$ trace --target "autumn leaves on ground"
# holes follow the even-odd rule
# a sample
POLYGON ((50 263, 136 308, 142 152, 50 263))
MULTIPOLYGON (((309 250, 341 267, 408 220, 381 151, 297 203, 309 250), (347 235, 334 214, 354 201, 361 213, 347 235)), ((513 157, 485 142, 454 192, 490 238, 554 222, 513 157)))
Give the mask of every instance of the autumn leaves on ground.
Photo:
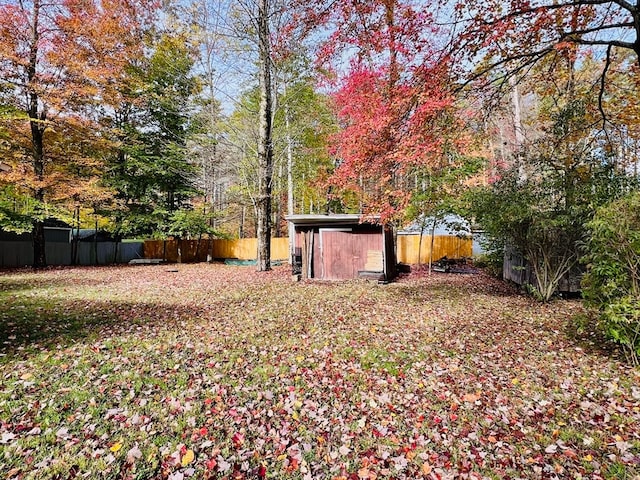
POLYGON ((113 478, 230 478, 352 479, 415 478, 636 478, 640 471, 640 373, 577 335, 575 325, 582 311, 579 301, 559 301, 542 306, 486 275, 412 274, 386 286, 364 281, 293 283, 286 266, 261 275, 250 268, 218 265, 185 265, 7 272, 0 274, 0 477, 26 479, 113 478))

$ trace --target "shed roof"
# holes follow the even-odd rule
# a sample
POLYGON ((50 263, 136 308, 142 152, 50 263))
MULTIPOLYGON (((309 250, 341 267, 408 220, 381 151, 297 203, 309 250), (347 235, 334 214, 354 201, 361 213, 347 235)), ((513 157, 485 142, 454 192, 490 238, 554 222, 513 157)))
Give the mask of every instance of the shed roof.
POLYGON ((305 226, 326 225, 350 225, 364 223, 375 224, 379 222, 379 217, 375 216, 370 216, 364 217, 359 214, 334 214, 330 215, 312 214, 298 214, 294 215, 288 215, 284 218, 295 225, 305 226))

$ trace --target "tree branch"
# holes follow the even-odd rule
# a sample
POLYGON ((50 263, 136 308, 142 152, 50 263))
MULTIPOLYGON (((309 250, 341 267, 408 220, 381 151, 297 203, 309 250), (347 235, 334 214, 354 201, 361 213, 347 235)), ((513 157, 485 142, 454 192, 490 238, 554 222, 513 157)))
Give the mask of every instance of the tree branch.
POLYGON ((572 2, 543 5, 513 11, 501 16, 490 22, 484 23, 487 25, 491 25, 498 24, 506 20, 540 12, 542 11, 559 10, 567 8, 589 5, 593 5, 593 6, 609 4, 613 2, 630 13, 637 13, 639 7, 635 7, 624 0, 576 0, 572 2))
POLYGON ((624 0, 611 0, 611 1, 619 6, 624 9, 627 10, 632 13, 637 13, 638 11, 638 4, 634 5, 624 0))
POLYGON ((596 46, 596 45, 612 47, 617 47, 634 50, 634 43, 630 42, 626 42, 615 40, 591 40, 578 39, 570 41, 582 45, 587 45, 596 46))
POLYGON ((473 74, 460 86, 462 88, 498 67, 502 66, 511 62, 515 62, 519 60, 526 60, 504 75, 493 80, 489 83, 495 83, 508 77, 514 76, 519 72, 525 69, 526 67, 535 63, 553 50, 552 46, 536 51, 508 57, 492 63, 473 74))
POLYGON ((611 51, 614 45, 609 45, 606 52, 605 64, 600 78, 600 88, 598 98, 598 107, 599 111, 602 116, 603 124, 603 129, 606 133, 607 116, 604 110, 603 102, 605 90, 606 78, 607 73, 611 63, 611 51))
POLYGON ((633 22, 622 22, 624 23, 619 23, 607 25, 601 24, 592 28, 585 29, 581 30, 575 30, 563 33, 560 38, 566 38, 575 35, 584 35, 592 33, 599 32, 604 30, 634 27, 633 22))

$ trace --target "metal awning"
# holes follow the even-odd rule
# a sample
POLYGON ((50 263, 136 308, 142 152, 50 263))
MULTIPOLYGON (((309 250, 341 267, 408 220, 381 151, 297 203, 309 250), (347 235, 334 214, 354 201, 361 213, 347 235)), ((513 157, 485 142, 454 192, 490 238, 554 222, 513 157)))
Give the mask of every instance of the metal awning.
POLYGON ((369 216, 365 217, 360 214, 334 214, 330 215, 314 214, 297 214, 284 216, 286 220, 297 226, 335 225, 350 225, 364 223, 369 223, 374 224, 379 223, 380 216, 369 216))

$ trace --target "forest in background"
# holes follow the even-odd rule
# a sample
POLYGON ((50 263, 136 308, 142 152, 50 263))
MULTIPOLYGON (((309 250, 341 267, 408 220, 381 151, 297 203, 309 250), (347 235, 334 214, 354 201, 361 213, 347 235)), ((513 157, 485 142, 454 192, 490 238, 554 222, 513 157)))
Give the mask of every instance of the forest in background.
MULTIPOLYGON (((485 231, 498 258, 507 243, 522 253, 535 272, 534 293, 545 301, 555 293, 559 279, 580 265, 597 210, 637 192, 639 139, 638 6, 624 1, 491 1, 481 7, 451 0, 389 0, 305 3, 297 0, 179 1, 1 0, 0 15, 0 228, 33 234, 35 267, 45 266, 44 225, 58 219, 74 227, 102 228, 117 238, 259 237, 258 270, 270 269, 269 237, 287 236, 286 214, 359 213, 393 225, 427 231, 454 212, 485 231)), ((633 246, 632 269, 639 268, 633 246)))

